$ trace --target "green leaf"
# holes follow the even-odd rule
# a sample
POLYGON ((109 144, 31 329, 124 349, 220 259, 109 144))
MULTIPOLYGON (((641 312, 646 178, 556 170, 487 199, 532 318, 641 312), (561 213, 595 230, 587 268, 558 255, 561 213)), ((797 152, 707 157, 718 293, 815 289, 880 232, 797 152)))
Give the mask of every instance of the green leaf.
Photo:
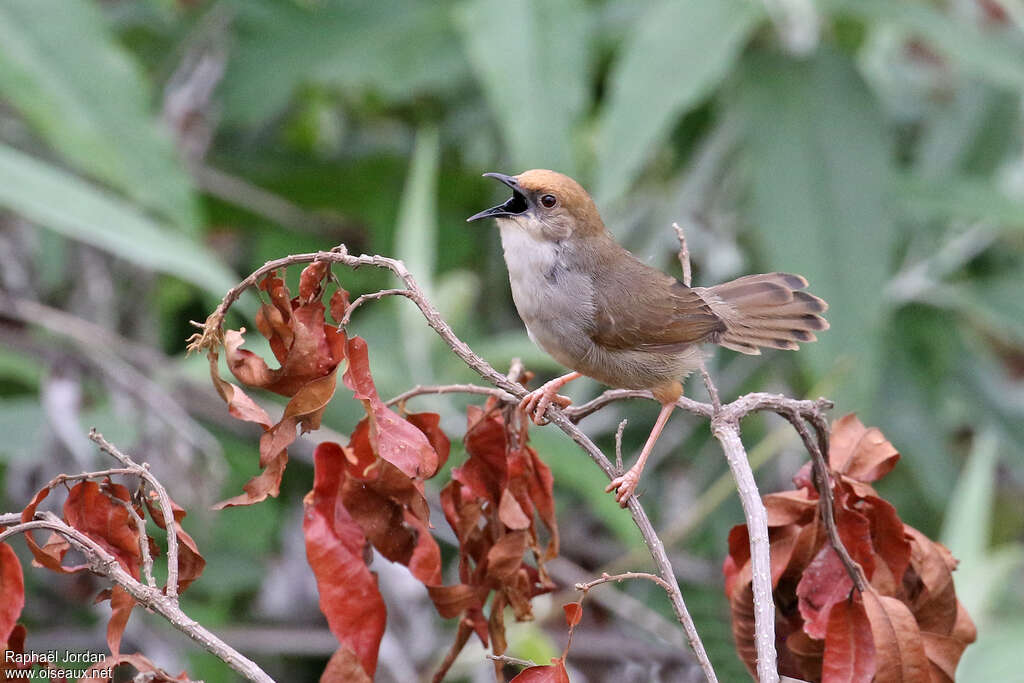
POLYGON ((993 181, 985 178, 956 176, 931 178, 908 174, 901 174, 894 177, 891 187, 891 196, 899 201, 908 212, 921 218, 952 218, 972 220, 995 220, 1009 228, 1024 230, 1024 202, 1011 197, 999 189, 993 181))
POLYGON ((297 87, 306 83, 316 83, 348 90, 365 90, 391 101, 405 102, 425 93, 454 90, 470 75, 450 20, 451 2, 410 3, 399 0, 326 0, 315 2, 283 2, 279 0, 233 0, 236 13, 236 33, 224 86, 225 116, 229 121, 252 125, 262 122, 283 110, 297 87))
POLYGON ((153 220, 135 207, 73 175, 7 146, 0 146, 0 205, 69 238, 88 243, 142 267, 167 273, 193 283, 220 298, 239 279, 211 252, 185 235, 153 220))
POLYGON ((675 120, 706 98, 730 71, 752 32, 764 18, 762 4, 743 0, 667 0, 646 11, 627 38, 610 77, 610 92, 597 137, 598 162, 597 195, 601 202, 612 202, 628 189, 656 147, 666 139, 675 120))
POLYGON ((531 0, 520 2, 501 0, 474 0, 460 8, 457 17, 469 59, 483 87, 493 113, 501 128, 515 172, 545 166, 572 175, 575 171, 572 152, 572 126, 587 106, 587 41, 589 18, 582 0, 531 0))
POLYGON ((992 427, 980 431, 975 438, 971 454, 949 501, 948 514, 944 523, 941 536, 943 543, 958 557, 968 560, 982 558, 989 543, 991 535, 991 510, 995 480, 995 469, 997 462, 999 439, 992 427))
MULTIPOLYGON (((418 131, 408 175, 400 204, 396 237, 396 254, 405 264, 432 302, 434 298, 434 278, 437 256, 437 227, 436 204, 440 151, 438 131, 433 125, 426 125, 418 131)), ((403 344, 412 380, 423 384, 433 381, 429 350, 437 335, 424 323, 422 312, 409 302, 399 302, 403 344)))
POLYGON ((853 15, 865 21, 890 23, 909 33, 926 41, 944 57, 968 73, 985 79, 994 84, 1018 91, 1024 90, 1024 47, 1012 36, 997 30, 981 31, 966 19, 955 20, 953 16, 941 13, 931 3, 887 0, 818 0, 830 11, 853 15))
POLYGON ((79 170, 119 190, 180 228, 195 231, 200 223, 189 177, 178 160, 169 135, 159 127, 150 110, 151 89, 129 54, 117 44, 96 4, 83 0, 5 0, 0 3, 0 96, 17 109, 42 137, 79 170))
POLYGON ((811 291, 829 301, 831 329, 819 335, 819 342, 802 347, 799 357, 808 359, 819 376, 839 364, 853 369, 839 386, 838 398, 846 400, 844 410, 867 408, 878 384, 883 310, 881 288, 887 278, 895 230, 885 202, 889 172, 889 143, 884 134, 885 124, 874 100, 847 58, 821 49, 813 59, 800 62, 765 53, 752 54, 743 66, 738 105, 746 126, 743 152, 750 174, 750 222, 763 256, 762 268, 800 273, 809 279, 811 291))

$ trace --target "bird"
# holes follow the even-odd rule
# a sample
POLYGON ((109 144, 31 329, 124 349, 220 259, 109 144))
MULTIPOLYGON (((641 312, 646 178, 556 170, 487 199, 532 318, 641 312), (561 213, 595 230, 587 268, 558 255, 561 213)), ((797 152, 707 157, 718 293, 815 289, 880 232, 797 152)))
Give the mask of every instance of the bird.
POLYGON ((618 243, 606 227, 590 194, 571 177, 548 169, 531 169, 514 176, 493 172, 483 174, 504 184, 513 194, 507 201, 469 217, 466 222, 495 218, 499 231, 514 304, 531 340, 570 372, 547 382, 521 399, 520 407, 537 424, 546 424, 545 414, 552 403, 566 408, 572 401, 557 393, 568 383, 584 375, 613 388, 650 390, 662 409, 633 467, 611 481, 607 488, 624 508, 635 491, 647 460, 682 392, 684 378, 703 364, 706 356, 701 344, 715 344, 745 354, 757 355, 762 348, 795 350, 830 326, 822 315, 827 309, 826 301, 803 290, 809 285, 803 276, 779 272, 749 275, 712 287, 692 287, 643 262, 618 243))

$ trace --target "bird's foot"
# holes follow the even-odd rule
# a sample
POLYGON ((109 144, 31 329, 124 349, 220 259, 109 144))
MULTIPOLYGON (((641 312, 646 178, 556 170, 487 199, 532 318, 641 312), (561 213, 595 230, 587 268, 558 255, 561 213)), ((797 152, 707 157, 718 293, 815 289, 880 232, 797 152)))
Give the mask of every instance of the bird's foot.
POLYGON ((520 403, 520 409, 530 416, 534 423, 538 425, 548 424, 545 414, 550 404, 554 403, 564 408, 571 404, 571 399, 556 392, 566 383, 560 381, 562 377, 548 382, 524 396, 520 403))
POLYGON ((620 506, 624 508, 628 505, 628 500, 634 493, 636 489, 640 478, 641 471, 635 467, 630 469, 622 475, 613 479, 605 489, 606 493, 617 490, 615 497, 620 506))

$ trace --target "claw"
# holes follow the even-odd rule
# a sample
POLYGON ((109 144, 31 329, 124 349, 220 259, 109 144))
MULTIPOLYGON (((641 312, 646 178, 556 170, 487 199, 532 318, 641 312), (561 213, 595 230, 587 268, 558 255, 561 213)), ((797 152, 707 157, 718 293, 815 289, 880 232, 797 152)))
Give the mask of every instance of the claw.
POLYGON ((557 394, 558 389, 565 383, 554 380, 525 395, 520 403, 520 409, 530 416, 534 423, 538 425, 548 424, 545 414, 550 404, 554 403, 562 407, 566 407, 571 404, 571 399, 563 395, 557 394))
POLYGON ((625 508, 630 497, 634 494, 639 481, 640 473, 634 468, 632 468, 622 475, 613 479, 605 489, 605 493, 617 490, 615 495, 616 501, 621 507, 625 508))

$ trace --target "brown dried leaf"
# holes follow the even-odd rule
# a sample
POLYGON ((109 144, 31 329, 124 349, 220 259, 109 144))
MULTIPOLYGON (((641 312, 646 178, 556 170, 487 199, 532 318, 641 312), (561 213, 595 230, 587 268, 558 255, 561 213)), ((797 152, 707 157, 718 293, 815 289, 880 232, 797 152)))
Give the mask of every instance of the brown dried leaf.
POLYGON ((468 610, 475 608, 479 609, 482 607, 481 592, 478 588, 464 584, 456 584, 449 586, 427 586, 428 593, 438 612, 444 618, 453 618, 468 610))
POLYGON ((869 589, 862 594, 866 614, 869 621, 875 646, 877 663, 876 680, 880 683, 894 682, 899 683, 916 683, 930 680, 930 668, 919 629, 910 610, 901 602, 894 598, 877 594, 874 590, 869 589))
POLYGON ((877 428, 868 428, 863 425, 855 414, 851 413, 841 418, 833 424, 830 442, 829 464, 834 471, 861 482, 871 482, 880 479, 891 471, 900 457, 898 452, 877 428))
POLYGON ((520 567, 523 561, 523 555, 527 546, 527 534, 523 531, 516 531, 505 535, 494 544, 487 553, 487 578, 499 585, 509 580, 520 567))

